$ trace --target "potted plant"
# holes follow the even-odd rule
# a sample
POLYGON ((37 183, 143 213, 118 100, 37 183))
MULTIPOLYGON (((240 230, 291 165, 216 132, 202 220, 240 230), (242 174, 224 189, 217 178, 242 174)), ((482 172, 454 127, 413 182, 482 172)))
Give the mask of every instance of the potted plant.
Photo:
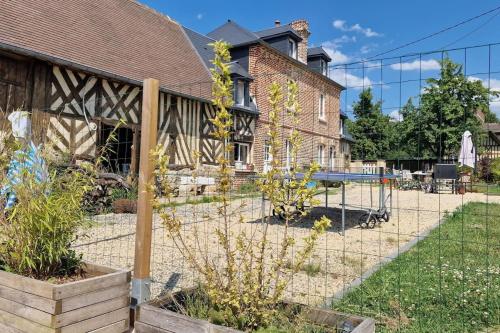
MULTIPOLYGON (((215 130, 212 135, 221 141, 223 154, 218 158, 218 193, 215 201, 217 218, 204 215, 205 220, 214 221, 207 229, 184 219, 177 213, 175 205, 156 205, 165 228, 176 247, 200 278, 198 287, 169 295, 139 306, 136 314, 135 329, 137 333, 156 332, 235 332, 271 329, 302 331, 316 331, 325 327, 352 332, 374 332, 374 320, 350 316, 330 311, 287 302, 285 298, 288 283, 310 258, 319 239, 330 225, 330 221, 324 216, 316 221, 305 237, 295 238, 289 228, 292 220, 298 216, 294 206, 301 206, 306 201, 314 203, 315 188, 306 186, 319 167, 315 162, 302 174, 298 175, 297 154, 302 139, 295 128, 288 139, 292 147, 292 169, 285 172, 280 159, 273 159, 269 170, 258 182, 259 189, 271 202, 268 213, 257 227, 259 231, 251 232, 239 227, 244 221, 241 209, 231 204, 230 192, 232 183, 229 155, 233 148, 228 139, 232 127, 231 116, 228 110, 233 104, 230 92, 232 86, 228 64, 230 60, 227 43, 217 41, 213 45, 215 52, 213 75, 214 79, 214 102, 217 112, 213 122, 215 130), (273 207, 282 217, 282 239, 277 246, 273 248, 269 225, 276 222, 271 215, 273 207), (219 252, 216 256, 208 246, 216 242, 219 252), (193 233, 185 233, 184 223, 189 223, 193 233), (298 242, 302 243, 299 248, 292 248, 298 242)), ((290 81, 287 88, 288 100, 284 104, 282 87, 274 82, 270 88, 269 140, 272 156, 280 156, 280 113, 287 109, 296 126, 301 106, 297 103, 298 85, 290 81)), ((160 175, 169 173, 167 158, 159 149, 154 153, 158 160, 157 171, 160 175)), ((160 184, 169 201, 173 196, 171 183, 165 181, 160 184)), ((299 216, 306 216, 308 211, 300 211, 299 216)), ((169 177, 158 177, 165 180, 169 177)))
POLYGON ((88 332, 105 328, 114 332, 128 331, 130 272, 86 263, 72 248, 78 232, 89 223, 82 203, 84 196, 92 187, 96 170, 90 164, 69 168, 52 168, 47 155, 30 141, 29 137, 23 136, 16 140, 9 136, 7 144, 3 144, 2 156, 10 157, 2 160, 1 191, 3 201, 0 212, 0 332, 88 332))

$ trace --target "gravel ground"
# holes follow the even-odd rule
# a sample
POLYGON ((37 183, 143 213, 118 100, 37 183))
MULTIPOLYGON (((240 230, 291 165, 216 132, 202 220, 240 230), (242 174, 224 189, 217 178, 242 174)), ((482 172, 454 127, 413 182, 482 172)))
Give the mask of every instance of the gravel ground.
MULTIPOLYGON (((395 191, 393 193, 393 209, 390 221, 381 223, 373 229, 361 229, 358 225, 358 219, 362 211, 353 207, 348 210, 345 236, 341 236, 341 193, 330 195, 326 209, 324 195, 318 195, 323 207, 313 209, 307 219, 295 224, 289 230, 290 234, 300 240, 294 246, 292 252, 296 253, 302 246, 302 238, 307 236, 314 220, 325 214, 332 220, 332 227, 320 239, 307 267, 293 278, 287 290, 287 297, 297 301, 309 304, 318 304, 347 288, 349 284, 363 273, 377 265, 386 257, 396 253, 398 249, 424 231, 437 224, 446 212, 451 212, 465 203, 473 201, 500 203, 500 196, 488 196, 476 193, 468 193, 464 195, 442 194, 428 194, 418 191, 395 191)), ((87 260, 115 267, 133 268, 136 215, 131 214, 109 214, 95 217, 95 222, 92 228, 87 231, 87 237, 80 238, 77 248, 87 260)), ((158 295, 164 291, 191 286, 195 283, 197 278, 167 235, 160 221, 159 217, 155 215, 154 222, 151 269, 153 282, 152 295, 158 295)), ((183 233, 192 245, 195 231, 208 245, 213 258, 219 258, 220 250, 210 230, 221 221, 215 216, 216 203, 178 206, 178 213, 184 217, 183 233)), ((261 234, 259 221, 263 211, 260 197, 234 200, 231 208, 237 210, 241 206, 244 223, 235 222, 231 225, 235 232, 244 231, 249 235, 255 232, 257 240, 261 234)), ((366 208, 378 206, 378 188, 363 184, 351 184, 346 187, 346 204, 366 208)), ((270 225, 268 232, 273 251, 277 251, 284 232, 284 226, 277 221, 270 225)), ((263 210, 268 212, 268 203, 263 210)))

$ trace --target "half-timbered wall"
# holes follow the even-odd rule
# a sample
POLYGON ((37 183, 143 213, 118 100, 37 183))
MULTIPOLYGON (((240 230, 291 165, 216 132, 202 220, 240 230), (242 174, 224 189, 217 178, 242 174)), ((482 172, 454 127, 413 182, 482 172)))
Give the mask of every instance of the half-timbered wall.
MULTIPOLYGON (((221 141, 216 139, 212 134, 214 129, 211 119, 215 118, 215 110, 212 104, 192 100, 164 93, 161 93, 159 107, 159 122, 158 143, 162 145, 164 153, 170 156, 170 163, 180 165, 193 165, 197 162, 204 164, 213 165, 217 163, 217 158, 223 153, 221 141), (200 161, 195 161, 195 152, 199 153, 200 157, 200 161)), ((234 126, 235 132, 233 138, 236 141, 252 142, 255 129, 255 116, 243 113, 236 113, 234 119, 234 126)))
POLYGON ((51 87, 49 102, 51 116, 47 133, 47 137, 53 148, 58 151, 80 156, 89 157, 95 156, 98 139, 98 130, 100 121, 123 121, 127 127, 140 124, 141 92, 140 88, 117 82, 113 82, 84 73, 74 71, 70 69, 57 66, 52 66, 51 87))
POLYGON ((492 132, 488 133, 486 138, 481 142, 480 147, 483 151, 481 157, 497 158, 500 157, 500 141, 496 135, 496 133, 490 133, 492 132))
MULTIPOLYGON (((89 74, 31 59, 23 61, 9 58, 3 58, 0 54, 0 107, 11 111, 18 106, 29 110, 33 104, 33 126, 36 131, 36 143, 48 143, 55 151, 86 158, 94 157, 97 151, 97 146, 102 140, 99 134, 100 123, 115 123, 120 120, 124 121, 126 126, 134 128, 137 133, 140 122, 142 95, 141 88, 120 82, 115 82, 89 74)), ((215 110, 212 104, 168 93, 160 92, 158 143, 162 145, 164 152, 170 156, 170 163, 182 166, 193 166, 198 162, 204 164, 216 164, 219 156, 223 153, 221 142, 213 137, 212 133, 214 129, 211 121, 215 116, 215 110), (196 151, 200 157, 199 161, 195 161, 196 151)), ((252 142, 255 130, 255 116, 242 112, 235 112, 233 141, 252 142)))

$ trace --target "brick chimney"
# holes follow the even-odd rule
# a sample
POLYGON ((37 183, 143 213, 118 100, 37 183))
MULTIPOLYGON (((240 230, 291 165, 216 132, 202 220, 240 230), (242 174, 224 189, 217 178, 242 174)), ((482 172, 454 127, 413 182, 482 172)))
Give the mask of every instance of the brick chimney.
POLYGON ((302 39, 302 41, 298 43, 298 60, 306 64, 307 64, 307 59, 308 39, 309 35, 310 37, 309 25, 307 20, 301 19, 299 20, 295 20, 290 23, 291 26, 297 33, 302 39))
POLYGON ((275 20, 274 24, 275 22, 275 27, 280 27, 281 25, 281 21, 279 20, 275 20))

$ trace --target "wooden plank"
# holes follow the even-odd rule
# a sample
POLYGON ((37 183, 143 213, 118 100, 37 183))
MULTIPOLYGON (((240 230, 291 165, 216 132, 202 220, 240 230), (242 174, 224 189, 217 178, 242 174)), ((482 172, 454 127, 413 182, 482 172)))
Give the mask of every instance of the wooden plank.
POLYGON ((11 327, 20 330, 24 332, 49 333, 58 333, 58 330, 51 328, 38 324, 26 319, 4 311, 0 309, 0 323, 7 323, 11 327))
POLYGON ((83 321, 88 319, 92 319, 105 313, 129 306, 129 295, 119 297, 103 302, 92 305, 58 315, 55 316, 51 327, 58 328, 63 327, 83 321))
POLYGON ((25 292, 0 285, 0 298, 2 298, 37 309, 47 313, 54 314, 60 313, 61 307, 60 302, 25 292))
POLYGON ((134 325, 135 333, 171 333, 171 331, 152 326, 142 322, 138 322, 136 321, 134 325))
POLYGON ((125 271, 126 270, 115 268, 114 268, 107 266, 100 265, 93 263, 88 262, 84 262, 82 267, 86 272, 93 273, 97 273, 108 274, 125 271))
POLYGON ((137 317, 137 321, 143 322, 155 327, 166 330, 167 332, 178 333, 210 333, 210 323, 202 320, 191 318, 187 316, 170 311, 157 308, 148 304, 139 306, 137 317))
POLYGON ((375 333, 375 322, 374 320, 370 318, 367 318, 361 322, 352 332, 353 333, 375 333))
POLYGON ((129 330, 129 324, 128 320, 121 320, 121 321, 114 323, 98 329, 91 331, 87 333, 120 333, 125 332, 129 330))
POLYGON ((129 316, 130 309, 128 306, 123 308, 95 317, 70 325, 60 328, 60 333, 87 333, 90 331, 98 329, 117 322, 124 320, 128 320, 129 316))
POLYGON ((154 79, 145 79, 143 85, 143 97, 141 119, 141 127, 140 160, 138 194, 136 233, 135 249, 134 274, 134 279, 144 279, 149 278, 150 270, 152 229, 153 199, 153 193, 148 188, 153 181, 154 162, 150 153, 157 143, 157 132, 159 92, 159 81, 154 79))
POLYGON ((73 310, 94 304, 106 301, 116 297, 125 296, 129 294, 130 289, 130 285, 128 284, 119 285, 109 288, 99 290, 95 292, 79 295, 61 300, 60 311, 55 314, 65 313, 73 310))
POLYGON ((49 327, 51 326, 53 315, 36 309, 4 298, 0 298, 0 310, 4 311, 42 325, 49 327))
POLYGON ((24 292, 47 298, 52 299, 53 293, 54 285, 47 282, 25 277, 15 274, 3 271, 0 271, 0 285, 6 286, 10 288, 20 290, 24 292))
POLYGON ((0 322, 0 332, 5 333, 26 333, 22 331, 15 328, 11 327, 6 324, 0 322))
POLYGON ((130 271, 119 271, 114 273, 99 276, 87 279, 54 286, 52 295, 53 299, 58 300, 75 296, 118 285, 124 284, 130 281, 130 271))

